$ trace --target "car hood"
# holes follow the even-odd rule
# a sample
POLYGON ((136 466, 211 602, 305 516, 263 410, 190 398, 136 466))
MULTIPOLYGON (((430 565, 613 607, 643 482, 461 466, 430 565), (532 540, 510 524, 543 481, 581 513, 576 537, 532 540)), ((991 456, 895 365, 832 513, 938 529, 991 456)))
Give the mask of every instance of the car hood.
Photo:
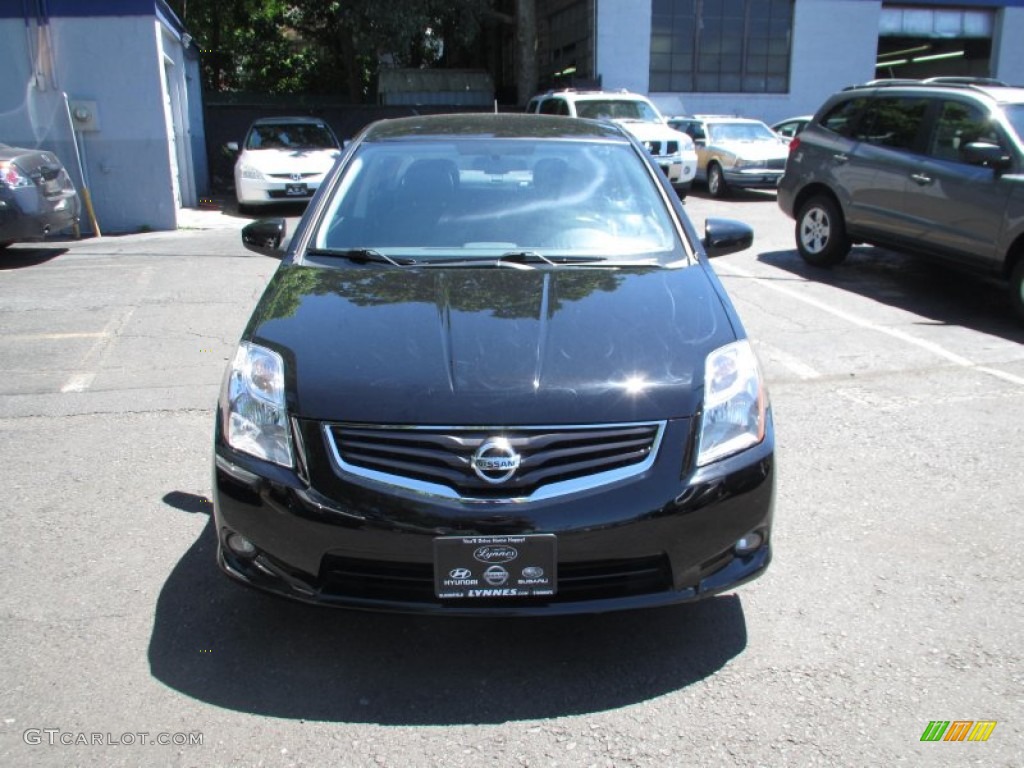
POLYGON ((340 153, 337 149, 261 149, 257 150, 245 150, 239 157, 238 163, 254 167, 265 173, 324 173, 329 170, 340 153))
POLYGON ((716 143, 712 145, 711 149, 718 149, 740 158, 755 160, 786 159, 789 153, 788 145, 781 141, 735 141, 716 143))
POLYGON ((640 121, 621 120, 617 122, 632 134, 640 141, 656 140, 661 141, 674 140, 682 143, 686 141, 680 133, 666 124, 640 121))
POLYGON ((690 416, 700 408, 706 353, 737 338, 713 284, 701 265, 674 269, 577 268, 525 270, 501 268, 325 268, 284 264, 272 279, 246 331, 246 338, 279 351, 285 360, 289 410, 300 417, 373 423, 449 425, 607 423, 690 416))

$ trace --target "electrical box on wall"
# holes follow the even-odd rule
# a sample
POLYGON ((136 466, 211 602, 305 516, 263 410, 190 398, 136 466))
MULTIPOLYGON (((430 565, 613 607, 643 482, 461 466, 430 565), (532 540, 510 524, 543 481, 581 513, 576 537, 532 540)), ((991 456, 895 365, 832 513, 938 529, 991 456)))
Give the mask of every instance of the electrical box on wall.
POLYGON ((100 130, 96 101, 70 100, 69 104, 72 120, 75 130, 85 132, 100 130))

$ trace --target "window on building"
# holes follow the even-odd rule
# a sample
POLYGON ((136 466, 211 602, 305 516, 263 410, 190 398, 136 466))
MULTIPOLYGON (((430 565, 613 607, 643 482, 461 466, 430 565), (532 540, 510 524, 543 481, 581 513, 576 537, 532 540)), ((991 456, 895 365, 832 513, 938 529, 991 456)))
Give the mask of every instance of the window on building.
POLYGON ((713 92, 784 93, 788 91, 791 39, 794 0, 653 0, 651 37, 650 92, 713 92))

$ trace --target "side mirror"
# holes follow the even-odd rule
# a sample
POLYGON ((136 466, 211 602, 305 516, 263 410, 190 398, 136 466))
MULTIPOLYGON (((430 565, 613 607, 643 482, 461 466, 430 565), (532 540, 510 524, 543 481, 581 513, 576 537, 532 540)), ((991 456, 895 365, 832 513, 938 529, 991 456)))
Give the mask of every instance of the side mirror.
POLYGON ((730 219, 708 218, 705 223, 705 232, 702 243, 708 257, 712 258, 745 250, 753 244, 753 231, 751 227, 743 222, 730 219))
POLYGON ((227 142, 225 146, 228 151, 237 153, 239 150, 239 146, 238 142, 233 141, 227 142))
POLYGON ((285 236, 287 226, 284 218, 260 219, 247 225, 241 231, 242 244, 245 248, 262 255, 280 259, 285 254, 281 246, 285 236))
POLYGON ((963 159, 970 164, 989 167, 999 172, 1009 169, 1012 165, 1012 157, 999 146, 988 142, 971 142, 962 147, 961 152, 963 159))

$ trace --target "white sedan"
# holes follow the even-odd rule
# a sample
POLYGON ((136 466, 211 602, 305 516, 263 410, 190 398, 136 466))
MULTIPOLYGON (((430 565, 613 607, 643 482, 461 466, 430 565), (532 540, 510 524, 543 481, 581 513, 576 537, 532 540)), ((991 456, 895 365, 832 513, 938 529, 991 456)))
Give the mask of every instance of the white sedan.
MULTIPOLYGON (((252 124, 236 161, 234 171, 236 195, 240 211, 256 206, 293 201, 309 201, 341 152, 340 144, 329 126, 322 119, 305 117, 260 118, 252 124)), ((227 145, 230 150, 239 151, 238 143, 232 142, 227 145)))

